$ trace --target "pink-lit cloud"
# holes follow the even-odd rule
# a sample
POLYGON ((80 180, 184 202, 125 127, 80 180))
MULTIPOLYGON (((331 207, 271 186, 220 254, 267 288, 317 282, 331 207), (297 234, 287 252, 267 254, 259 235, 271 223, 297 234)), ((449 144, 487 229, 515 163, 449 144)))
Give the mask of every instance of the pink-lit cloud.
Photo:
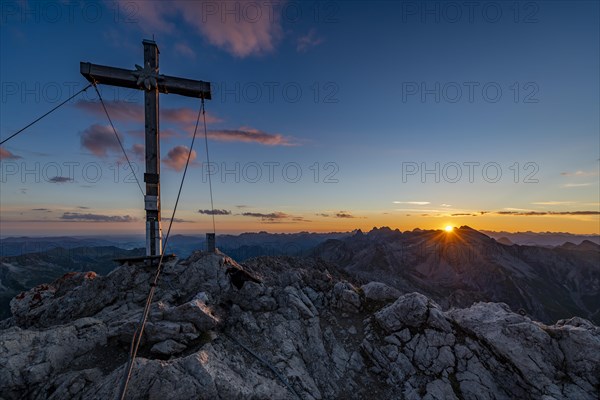
POLYGON ((105 222, 134 222, 138 220, 138 219, 129 215, 120 216, 118 215, 114 215, 112 216, 88 213, 65 212, 61 218, 62 220, 77 221, 105 222))
POLYGON ((111 127, 97 124, 94 124, 80 133, 81 139, 81 145, 98 157, 106 157, 110 151, 116 152, 120 150, 118 142, 111 127))
POLYGON ((283 2, 268 3, 248 0, 228 1, 201 0, 197 1, 172 1, 168 2, 154 1, 142 1, 118 0, 123 5, 131 8, 131 4, 135 4, 137 21, 142 29, 155 33, 160 32, 177 33, 179 27, 174 22, 174 18, 179 16, 209 43, 228 52, 239 58, 272 52, 283 36, 283 31, 281 25, 281 6, 283 2))
POLYGON ((0 147, 0 159, 8 160, 13 159, 20 159, 21 157, 9 151, 4 148, 0 147))
MULTIPOLYGON (((127 123, 134 122, 144 124, 144 108, 142 104, 122 101, 104 101, 112 120, 116 122, 123 122, 127 123)), ((160 119, 161 123, 168 123, 177 125, 182 128, 191 125, 195 125, 198 115, 199 110, 195 110, 187 107, 175 108, 163 108, 160 108, 160 119)), ((100 102, 81 100, 74 104, 79 109, 93 115, 98 118, 107 118, 100 102)), ((206 117, 207 124, 211 124, 221 122, 221 119, 207 112, 206 117)), ((143 134, 143 130, 130 131, 133 132, 143 134)), ((161 130, 161 133, 166 130, 161 130)))
POLYGON ((133 155, 134 158, 139 161, 143 161, 145 158, 145 146, 141 144, 134 144, 131 149, 130 151, 133 155))
POLYGON ((317 46, 323 42, 323 39, 317 35, 317 32, 315 28, 311 28, 307 34, 298 38, 296 50, 301 53, 307 52, 309 49, 317 46))
MULTIPOLYGON (((137 103, 121 101, 106 101, 104 102, 110 116, 113 121, 130 122, 144 122, 144 109, 142 105, 137 103)), ((80 100, 75 103, 75 107, 86 112, 98 117, 106 119, 107 118, 101 103, 97 101, 80 100)))
POLYGON ((181 42, 180 42, 175 45, 175 48, 176 52, 182 55, 192 59, 196 57, 196 54, 192 48, 186 44, 181 42))
MULTIPOLYGON (((189 152, 189 148, 186 146, 182 146, 180 145, 173 148, 169 151, 167 155, 162 161, 169 167, 177 171, 182 171, 185 167, 189 152)), ((195 150, 192 150, 190 157, 190 162, 196 159, 197 154, 195 150)))
POLYGON ((219 130, 212 130, 208 132, 208 137, 215 140, 229 142, 254 142, 270 146, 292 146, 296 144, 293 140, 293 138, 279 134, 273 134, 255 129, 243 127, 235 130, 229 130, 225 129, 219 130))

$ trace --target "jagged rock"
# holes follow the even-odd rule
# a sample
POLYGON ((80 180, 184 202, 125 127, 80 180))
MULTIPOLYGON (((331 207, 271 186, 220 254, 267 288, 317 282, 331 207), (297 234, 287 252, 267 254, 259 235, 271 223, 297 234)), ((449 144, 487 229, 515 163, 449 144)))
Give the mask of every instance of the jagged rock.
POLYGON ((361 306, 360 296, 354 286, 347 282, 339 282, 334 285, 333 291, 333 295, 335 300, 335 305, 340 309, 344 311, 353 312, 358 312, 361 306))
POLYGON ((170 321, 192 322, 199 331, 206 331, 214 328, 217 324, 218 320, 212 313, 211 309, 206 304, 199 300, 195 299, 174 308, 166 310, 164 313, 165 320, 170 321))
MULTIPOLYGON (((243 269, 257 279, 246 281, 239 289, 230 283, 227 268, 242 268, 222 254, 196 253, 189 258, 166 263, 156 291, 129 386, 127 399, 265 399, 361 399, 365 398, 426 399, 598 399, 600 384, 600 329, 581 317, 546 325, 512 312, 504 303, 477 303, 470 307, 445 312, 431 299, 417 292, 398 296, 383 283, 372 282, 356 290, 333 265, 313 260, 265 257, 247 262, 243 269)), ((118 268, 108 275, 89 278, 77 276, 33 289, 14 301, 15 318, 4 322, 0 331, 0 391, 2 399, 112 399, 120 386, 128 354, 127 346, 141 316, 154 270, 141 265, 118 268), (28 305, 35 298, 40 300, 34 308, 28 305)))
POLYGON ((398 290, 392 287, 380 282, 370 282, 360 287, 364 293, 366 299, 370 300, 379 301, 384 301, 395 300, 402 294, 398 290))
POLYGON ((0 332, 0 387, 3 398, 19 398, 33 386, 44 384, 49 377, 58 375, 62 372, 68 371, 70 364, 75 358, 106 344, 107 327, 100 321, 92 318, 84 318, 67 325, 56 326, 52 329, 42 331, 24 330, 15 326, 0 332))
POLYGON ((167 340, 157 343, 150 349, 151 353, 167 356, 179 353, 186 349, 186 346, 176 341, 171 339, 167 339, 167 340))

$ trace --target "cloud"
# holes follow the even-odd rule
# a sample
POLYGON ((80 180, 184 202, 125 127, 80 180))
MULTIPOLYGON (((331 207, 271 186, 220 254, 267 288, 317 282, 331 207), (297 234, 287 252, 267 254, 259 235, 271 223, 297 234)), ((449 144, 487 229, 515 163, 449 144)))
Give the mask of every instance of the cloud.
POLYGON ((264 221, 273 221, 283 219, 287 219, 291 217, 291 215, 281 212, 277 211, 271 213, 267 213, 247 212, 241 214, 244 216, 257 218, 261 218, 264 221))
POLYGON ((0 159, 9 159, 7 160, 14 159, 18 159, 23 158, 1 147, 0 148, 0 159))
POLYGON ((466 213, 455 213, 450 215, 453 217, 458 216, 477 216, 476 214, 466 213))
MULTIPOLYGON (((174 218, 172 219, 174 223, 189 223, 194 221, 192 221, 178 218, 174 218)), ((163 220, 170 223, 171 219, 171 218, 167 218, 163 220)))
MULTIPOLYGON (((131 102, 115 100, 116 101, 104 101, 110 116, 113 121, 130 122, 139 122, 144 121, 144 107, 140 104, 131 102)), ((97 117, 107 118, 101 103, 97 101, 80 100, 75 103, 75 107, 81 110, 89 113, 97 117)))
POLYGON ((299 52, 303 53, 309 50, 309 49, 317 46, 323 42, 322 38, 317 36, 317 32, 315 28, 311 28, 307 34, 298 38, 296 50, 299 52))
POLYGON ((231 211, 223 209, 219 209, 211 210, 206 209, 204 210, 198 210, 198 213, 208 215, 231 215, 231 211))
POLYGON ((563 187, 567 188, 576 187, 584 187, 592 185, 592 183, 567 183, 569 184, 565 184, 563 187))
POLYGON ((88 214, 69 212, 65 212, 61 218, 62 220, 79 221, 104 222, 134 222, 138 219, 128 215, 122 216, 110 216, 97 214, 87 213, 88 214))
MULTIPOLYGON (((184 137, 187 135, 176 130, 167 128, 161 128, 159 133, 161 139, 167 139, 175 137, 184 137)), ((127 133, 132 136, 138 138, 145 138, 145 131, 142 129, 135 129, 131 130, 128 130, 127 133)))
POLYGON ((329 217, 330 215, 326 213, 318 213, 314 215, 324 217, 329 217))
POLYGON ((537 205, 562 205, 573 204, 576 202, 570 201, 544 201, 540 202, 533 202, 530 204, 537 205))
POLYGON ((80 133, 81 137, 81 145, 98 157, 106 157, 109 151, 113 151, 118 152, 120 148, 113 131, 110 127, 97 124, 94 124, 80 133))
POLYGON ((600 211, 499 211, 495 213, 501 215, 526 216, 534 216, 555 215, 600 215, 600 211))
MULTIPOLYGON (((208 137, 214 140, 229 142, 253 142, 271 146, 292 146, 297 145, 294 138, 276 133, 268 133, 260 130, 247 127, 241 127, 237 129, 208 130, 208 137)), ((186 107, 177 108, 160 108, 160 115, 161 124, 173 124, 176 129, 164 128, 160 130, 160 138, 191 136, 194 130, 198 115, 198 110, 186 107)), ((135 103, 121 101, 105 102, 113 121, 128 123, 134 122, 144 124, 144 111, 142 105, 135 103)), ((81 100, 76 103, 77 107, 100 118, 106 118, 100 103, 89 101, 81 100)), ((133 137, 145 138, 145 131, 141 129, 131 129, 126 132, 133 137)), ((222 122, 221 119, 206 112, 207 125, 222 122)))
MULTIPOLYGON (((280 13, 276 7, 270 9, 270 3, 246 1, 225 2, 205 1, 196 2, 186 1, 175 2, 176 6, 182 13, 185 20, 192 25, 213 45, 223 49, 233 55, 240 58, 272 52, 283 35, 280 20, 280 13), (235 8, 235 15, 227 14, 228 8, 235 8)), ((144 2, 145 4, 158 2, 144 2)))
POLYGON ((196 57, 196 54, 187 44, 180 42, 175 45, 175 51, 180 54, 187 57, 192 58, 192 59, 196 57))
POLYGON ((270 146, 294 146, 295 144, 292 138, 284 136, 280 134, 273 134, 255 129, 247 128, 242 128, 235 130, 214 130, 208 131, 208 137, 215 140, 229 142, 254 142, 270 146))
POLYGON ((68 177, 58 176, 56 176, 49 179, 48 182, 53 183, 63 183, 72 181, 72 179, 68 177))
MULTIPOLYGON (((116 100, 114 101, 104 101, 112 120, 120 122, 133 122, 144 123, 144 105, 137 103, 116 100)), ((168 123, 177 124, 183 126, 195 125, 198 115, 198 111, 188 107, 170 108, 161 107, 159 112, 161 123, 168 123)), ((101 104, 97 101, 80 100, 75 103, 76 108, 100 118, 107 118, 101 104)), ((209 113, 206 113, 207 124, 221 122, 221 119, 209 113)), ((143 134, 143 130, 133 131, 136 135, 143 134)), ((163 131, 161 129, 161 137, 163 131)))
POLYGON ((141 144, 134 144, 130 150, 131 153, 133 153, 135 159, 140 160, 145 160, 145 146, 141 144))
POLYGON ((451 205, 447 204, 443 203, 445 204, 441 204, 442 207, 451 207, 451 205))
POLYGON ((248 208, 250 207, 247 205, 236 205, 236 208, 241 208, 239 209, 248 208))
MULTIPOLYGON (((425 201, 395 201, 392 203, 397 204, 402 204, 419 205, 426 205, 431 204, 431 202, 425 201)), ((446 206, 448 205, 444 205, 442 206, 446 206)))
MULTIPOLYGON (((194 127, 198 117, 199 110, 195 110, 191 108, 183 107, 178 108, 162 108, 160 114, 161 120, 167 123, 171 123, 188 126, 194 127)), ((206 113, 207 124, 221 122, 222 120, 217 117, 210 114, 206 113)))
MULTIPOLYGON (((182 171, 185 167, 188 156, 190 149, 186 146, 179 145, 173 148, 169 151, 167 155, 162 161, 168 166, 173 169, 177 171, 182 171)), ((190 162, 196 159, 197 154, 195 150, 192 150, 190 157, 190 162)))
MULTIPOLYGON (((136 18, 140 26, 149 32, 164 32, 174 34, 185 31, 186 27, 175 21, 179 16, 199 34, 203 36, 210 44, 222 49, 235 56, 240 58, 272 52, 283 36, 283 31, 281 25, 281 5, 272 5, 267 2, 259 2, 244 0, 223 2, 213 1, 173 1, 169 2, 151 1, 136 1, 136 18)), ((130 4, 131 0, 118 0, 124 4, 130 4)))
POLYGON ((336 219, 337 218, 357 218, 354 216, 350 213, 346 211, 340 211, 335 214, 336 219))
POLYGON ((35 211, 41 211, 50 212, 50 209, 46 208, 34 208, 30 210, 35 211))
POLYGON ((561 172, 560 175, 565 176, 585 177, 586 176, 594 176, 598 175, 598 172, 596 171, 587 171, 577 170, 579 171, 571 172, 561 172))
POLYGON ((256 218, 260 218, 262 222, 269 223, 284 223, 307 222, 313 222, 310 220, 308 220, 303 217, 291 215, 280 211, 277 211, 269 213, 247 212, 240 214, 243 216, 256 218))

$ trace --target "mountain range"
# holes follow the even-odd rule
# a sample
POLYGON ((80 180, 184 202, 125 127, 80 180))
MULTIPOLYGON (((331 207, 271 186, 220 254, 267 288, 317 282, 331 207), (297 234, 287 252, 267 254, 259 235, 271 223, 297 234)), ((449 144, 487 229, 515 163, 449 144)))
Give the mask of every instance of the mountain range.
POLYGON ((506 245, 464 225, 451 232, 436 230, 418 230, 402 232, 388 228, 374 229, 366 234, 360 231, 348 238, 327 240, 313 250, 313 256, 334 263, 346 272, 359 279, 381 281, 402 291, 417 291, 433 298, 443 307, 467 307, 478 301, 505 302, 514 310, 548 323, 577 315, 600 324, 600 245, 586 240, 577 245, 567 244, 552 248, 537 246, 506 245))

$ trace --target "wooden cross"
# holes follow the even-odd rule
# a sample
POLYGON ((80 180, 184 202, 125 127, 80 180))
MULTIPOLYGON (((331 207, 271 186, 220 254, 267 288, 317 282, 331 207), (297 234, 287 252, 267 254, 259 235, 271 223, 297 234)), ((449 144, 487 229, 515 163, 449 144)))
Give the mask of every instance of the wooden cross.
POLYGON ((162 240, 160 202, 160 162, 159 119, 159 93, 168 93, 197 98, 211 99, 210 83, 206 82, 175 77, 159 74, 158 48, 155 42, 150 40, 143 40, 144 52, 144 68, 137 65, 135 70, 130 70, 105 66, 84 62, 80 62, 80 72, 88 81, 95 83, 144 90, 145 114, 145 145, 146 171, 143 176, 146 184, 145 205, 146 215, 146 253, 147 257, 158 256, 162 253, 162 240))

